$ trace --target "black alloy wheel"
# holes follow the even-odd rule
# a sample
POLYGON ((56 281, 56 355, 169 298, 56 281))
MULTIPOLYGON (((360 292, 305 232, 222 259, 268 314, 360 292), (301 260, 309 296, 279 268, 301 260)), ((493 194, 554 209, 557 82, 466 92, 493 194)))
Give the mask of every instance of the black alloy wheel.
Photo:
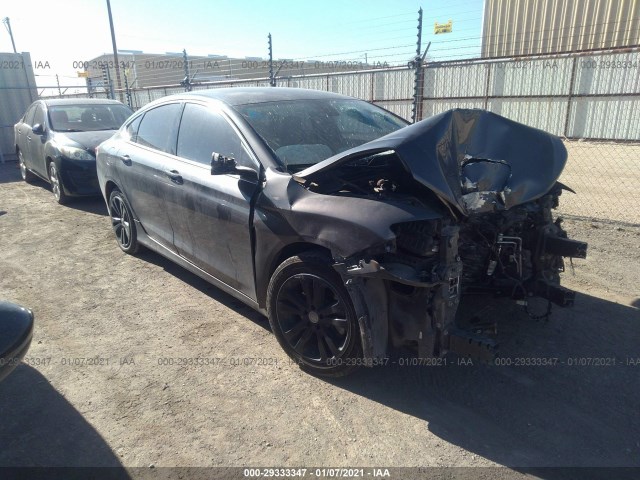
POLYGON ((133 216, 121 191, 114 189, 111 193, 109 199, 109 211, 112 225, 118 245, 125 253, 134 254, 138 251, 139 247, 133 216))
POLYGON ((345 375, 355 368, 361 356, 361 347, 358 324, 351 300, 339 276, 329 265, 327 260, 314 254, 302 255, 286 260, 274 273, 269 287, 268 302, 269 316, 272 328, 281 345, 288 355, 304 369, 315 374, 327 376, 340 376, 345 375))

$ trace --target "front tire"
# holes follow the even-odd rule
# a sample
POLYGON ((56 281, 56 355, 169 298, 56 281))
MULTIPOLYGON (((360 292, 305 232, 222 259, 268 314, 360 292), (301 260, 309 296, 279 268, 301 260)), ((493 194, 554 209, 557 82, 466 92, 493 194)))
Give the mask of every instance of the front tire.
POLYGON ((22 179, 26 182, 29 183, 33 182, 36 178, 36 177, 33 173, 29 171, 26 165, 22 151, 18 150, 19 165, 22 179))
POLYGON ((124 196, 120 190, 114 189, 111 193, 109 199, 109 212, 112 225, 118 245, 123 252, 133 255, 137 253, 140 247, 137 238, 137 233, 133 216, 124 196))
POLYGON ((52 191, 57 202, 62 205, 68 203, 69 197, 64 193, 64 188, 60 174, 55 162, 51 161, 48 166, 48 172, 49 180, 51 185, 52 191))
POLYGON ((331 377, 340 377, 350 373, 358 366, 362 357, 362 350, 359 327, 353 304, 340 276, 330 266, 330 259, 325 256, 314 253, 307 253, 289 258, 278 267, 271 278, 267 294, 267 307, 271 328, 278 341, 286 353, 304 370, 315 375, 331 377))

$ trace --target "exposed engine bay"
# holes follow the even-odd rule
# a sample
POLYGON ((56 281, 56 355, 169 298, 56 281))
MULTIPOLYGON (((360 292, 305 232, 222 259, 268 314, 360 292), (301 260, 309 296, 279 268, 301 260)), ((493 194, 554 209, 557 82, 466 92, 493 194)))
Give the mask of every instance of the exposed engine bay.
MULTIPOLYGON (((364 298, 363 303, 385 311, 388 319, 388 338, 393 345, 412 345, 417 347, 421 357, 439 356, 449 352, 491 360, 496 346, 493 339, 460 326, 456 320, 456 310, 463 294, 485 294, 510 297, 521 305, 530 317, 537 319, 550 316, 552 303, 565 308, 573 305, 575 293, 560 285, 560 275, 565 269, 564 258, 586 258, 587 243, 568 239, 560 218, 554 219, 552 210, 557 207, 562 190, 571 190, 556 180, 566 160, 566 151, 558 138, 483 111, 451 111, 428 120, 434 125, 422 126, 421 135, 410 135, 400 141, 379 142, 363 152, 353 152, 341 162, 333 162, 332 168, 316 168, 300 174, 301 182, 310 191, 326 195, 364 198, 391 204, 402 204, 439 210, 438 219, 403 222, 390 225, 396 241, 382 252, 373 248, 334 264, 353 292, 374 289, 377 293, 364 298), (534 312, 528 307, 532 296, 546 299, 546 309, 534 312), (491 131, 495 128, 504 137, 510 137, 510 145, 491 143, 491 131), (439 136, 429 141, 429 134, 435 130, 439 136), (373 280, 383 281, 384 287, 372 285, 373 280)), ((374 358, 382 349, 369 351, 374 358)))

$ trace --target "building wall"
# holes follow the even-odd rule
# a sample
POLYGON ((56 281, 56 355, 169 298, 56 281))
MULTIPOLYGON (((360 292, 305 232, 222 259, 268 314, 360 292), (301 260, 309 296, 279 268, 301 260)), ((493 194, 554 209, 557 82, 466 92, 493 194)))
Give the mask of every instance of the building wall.
POLYGON ((20 54, 8 53, 0 53, 0 101, 0 161, 15 160, 14 133, 13 126, 22 116, 30 104, 38 98, 30 54, 25 52, 20 54))
MULTIPOLYGON (((179 85, 185 77, 184 62, 182 54, 171 54, 119 53, 118 62, 121 72, 121 88, 124 88, 124 69, 126 71, 130 88, 145 88, 163 86, 179 85)), ((219 81, 256 79, 269 77, 268 59, 258 58, 241 58, 188 56, 189 71, 194 83, 219 81)), ((279 79, 294 76, 339 72, 347 70, 364 70, 372 67, 363 63, 345 62, 309 61, 286 60, 276 59, 274 63, 274 71, 279 79), (280 68, 282 61, 284 65, 280 68)), ((113 54, 104 54, 87 62, 88 82, 95 93, 103 92, 103 72, 100 65, 106 65, 109 70, 113 86, 117 89, 117 84, 113 54)))
POLYGON ((514 56, 611 48, 640 44, 640 0, 485 0, 482 43, 482 57, 495 57, 514 56))

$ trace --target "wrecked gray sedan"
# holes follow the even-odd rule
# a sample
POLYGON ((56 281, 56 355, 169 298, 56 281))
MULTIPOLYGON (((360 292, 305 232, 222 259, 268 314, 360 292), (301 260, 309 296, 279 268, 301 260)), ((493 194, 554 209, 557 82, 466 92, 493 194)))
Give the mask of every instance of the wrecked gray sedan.
POLYGON ((559 285, 564 257, 586 257, 586 244, 569 239, 552 212, 564 187, 557 181, 566 161, 566 151, 559 138, 482 110, 452 110, 411 125, 387 111, 363 101, 326 92, 280 88, 237 88, 203 91, 166 97, 150 104, 131 117, 114 137, 99 146, 97 157, 99 183, 110 212, 112 226, 120 249, 133 255, 142 245, 157 251, 268 316, 274 334, 287 354, 305 370, 320 375, 344 375, 359 365, 373 365, 386 357, 393 346, 413 346, 420 357, 441 356, 448 352, 491 359, 494 340, 463 328, 455 316, 461 296, 468 292, 507 295, 524 304, 530 296, 540 296, 560 306, 571 306, 575 294, 559 285))

